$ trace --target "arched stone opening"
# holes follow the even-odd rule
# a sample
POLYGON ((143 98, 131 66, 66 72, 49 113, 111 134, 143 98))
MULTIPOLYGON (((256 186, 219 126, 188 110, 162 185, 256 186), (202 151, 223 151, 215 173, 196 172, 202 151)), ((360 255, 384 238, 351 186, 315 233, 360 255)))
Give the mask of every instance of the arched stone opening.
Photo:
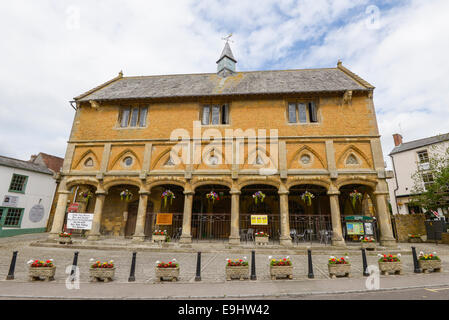
POLYGON ((374 191, 372 187, 368 185, 352 183, 341 186, 339 190, 340 192, 339 199, 343 230, 343 235, 346 241, 353 241, 358 242, 362 236, 374 237, 377 241, 380 238, 377 212, 375 204, 375 200, 374 191))
POLYGON ((311 184, 303 184, 290 187, 288 196, 289 202, 289 218, 290 234, 294 240, 298 240, 309 241, 316 240, 321 242, 331 240, 323 238, 323 233, 332 231, 332 221, 329 197, 327 193, 328 191, 325 187, 311 184))
POLYGON ((160 184, 162 185, 157 185, 151 188, 148 202, 146 222, 145 233, 146 236, 151 236, 154 230, 166 230, 171 240, 179 240, 182 231, 184 204, 184 189, 182 186, 175 184, 160 184))
POLYGON ((278 190, 275 186, 263 184, 246 185, 241 190, 239 208, 240 206, 240 214, 239 218, 240 226, 240 233, 241 239, 247 241, 253 239, 256 232, 264 232, 268 234, 271 240, 279 240, 281 235, 280 212, 280 204, 278 190), (252 220, 252 216, 260 216, 267 216, 266 224, 259 224, 254 220, 252 220), (260 192, 266 196, 263 200, 259 199, 257 200, 253 196, 260 192))
POLYGON ((195 193, 193 197, 192 212, 192 223, 191 230, 193 239, 202 240, 227 240, 230 235, 231 207, 231 201, 230 188, 227 186, 219 184, 205 184, 195 188, 195 193), (211 198, 216 195, 218 199, 214 200, 211 198), (209 193, 210 198, 207 197, 209 193))
POLYGON ((127 238, 131 237, 134 233, 137 219, 137 211, 139 200, 139 188, 133 185, 123 184, 115 185, 110 187, 104 201, 103 209, 101 214, 100 235, 105 236, 114 237, 123 236, 127 238))

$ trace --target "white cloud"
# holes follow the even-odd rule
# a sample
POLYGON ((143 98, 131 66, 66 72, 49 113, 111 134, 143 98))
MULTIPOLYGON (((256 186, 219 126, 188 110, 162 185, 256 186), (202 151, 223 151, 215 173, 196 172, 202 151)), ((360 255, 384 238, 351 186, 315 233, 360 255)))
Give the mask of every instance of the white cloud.
POLYGON ((346 66, 376 86, 375 103, 385 156, 392 148, 392 134, 399 130, 399 122, 406 141, 448 131, 447 114, 449 83, 445 77, 449 70, 446 56, 449 51, 449 42, 445 40, 449 31, 449 21, 446 17, 449 7, 448 0, 417 1, 374 1, 286 0, 280 1, 260 0, 203 1, 183 0, 174 2, 124 1, 34 1, 17 0, 0 2, 2 40, 0 44, 0 55, 3 75, 0 79, 0 154, 26 159, 39 151, 64 156, 74 113, 68 102, 73 97, 115 76, 122 69, 126 75, 215 72, 215 64, 223 45, 221 38, 230 32, 234 33, 233 51, 238 60, 240 70, 258 70, 269 68, 334 67, 340 57, 346 66), (366 6, 385 3, 392 9, 380 9, 380 29, 366 28, 366 6))

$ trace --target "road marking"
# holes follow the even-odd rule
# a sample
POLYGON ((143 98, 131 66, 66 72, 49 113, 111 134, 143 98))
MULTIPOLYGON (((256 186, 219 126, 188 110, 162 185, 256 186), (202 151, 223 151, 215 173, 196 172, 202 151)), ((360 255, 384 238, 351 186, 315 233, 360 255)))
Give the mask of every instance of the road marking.
POLYGON ((447 290, 449 290, 449 288, 443 288, 435 289, 431 289, 425 288, 425 290, 432 292, 436 292, 436 293, 440 291, 447 290))

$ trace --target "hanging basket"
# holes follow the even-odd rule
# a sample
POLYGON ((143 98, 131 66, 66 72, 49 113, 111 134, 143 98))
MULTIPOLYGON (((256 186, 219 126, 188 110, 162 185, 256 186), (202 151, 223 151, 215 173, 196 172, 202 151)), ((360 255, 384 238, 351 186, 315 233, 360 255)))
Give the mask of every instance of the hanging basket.
POLYGON ((355 190, 349 194, 349 195, 351 199, 352 205, 354 208, 356 207, 356 203, 357 201, 361 201, 363 196, 363 195, 356 190, 355 190))
POLYGON ((219 200, 219 197, 217 193, 213 191, 209 192, 211 193, 206 194, 206 198, 213 203, 216 201, 214 200, 219 200))
POLYGON ((131 201, 133 197, 133 194, 128 190, 127 189, 123 190, 120 194, 121 200, 124 201, 131 201))
POLYGON ((301 195, 301 199, 305 202, 307 206, 311 206, 312 204, 312 199, 315 198, 314 194, 311 193, 307 191, 306 191, 301 195))
POLYGON ((167 189, 167 190, 162 193, 161 197, 164 201, 164 207, 167 207, 168 199, 170 200, 170 205, 172 205, 173 200, 175 197, 174 193, 170 190, 167 189))
POLYGON ((266 195, 260 191, 257 192, 252 195, 253 199, 254 197, 255 204, 257 204, 259 200, 263 203, 264 199, 265 199, 266 195))

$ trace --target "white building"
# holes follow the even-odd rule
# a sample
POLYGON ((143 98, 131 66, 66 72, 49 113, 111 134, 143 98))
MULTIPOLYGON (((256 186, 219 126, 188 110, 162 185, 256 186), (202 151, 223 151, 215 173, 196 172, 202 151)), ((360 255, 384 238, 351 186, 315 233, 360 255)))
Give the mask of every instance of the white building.
POLYGON ((0 156, 0 237, 5 237, 29 233, 37 233, 46 231, 47 221, 51 208, 56 186, 56 181, 53 177, 55 172, 51 170, 44 165, 39 163, 32 162, 34 159, 26 161, 0 156))
MULTIPOLYGON (((389 191, 392 209, 394 214, 400 214, 423 213, 422 207, 413 206, 410 202, 410 198, 415 182, 412 177, 420 168, 424 184, 424 189, 426 184, 431 184, 433 180, 432 174, 425 170, 429 168, 429 158, 434 153, 444 152, 449 146, 449 134, 440 135, 408 142, 403 142, 400 134, 393 134, 395 146, 389 155, 392 159, 393 171, 394 175, 392 179, 388 179, 389 191)), ((438 209, 439 215, 448 213, 438 209)))

